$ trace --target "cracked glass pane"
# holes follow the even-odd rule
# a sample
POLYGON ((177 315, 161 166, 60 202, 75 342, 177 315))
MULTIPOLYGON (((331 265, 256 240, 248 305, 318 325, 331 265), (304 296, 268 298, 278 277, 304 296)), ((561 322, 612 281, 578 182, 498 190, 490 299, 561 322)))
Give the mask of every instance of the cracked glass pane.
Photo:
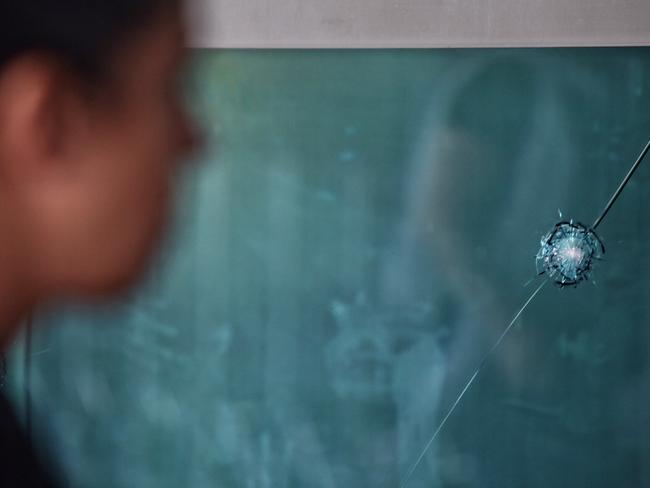
POLYGON ((70 487, 399 487, 408 475, 408 487, 650 487, 650 403, 649 252, 650 164, 642 163, 597 230, 597 237, 570 222, 593 223, 650 136, 650 59, 647 48, 575 49, 197 51, 188 96, 209 142, 200 162, 183 175, 173 230, 142 286, 116 302, 92 308, 68 305, 36 315, 26 379, 22 344, 17 344, 9 358, 7 384, 18 409, 24 411, 24 385, 30 386, 32 433, 43 450, 54 454, 70 487), (538 286, 540 242, 563 219, 570 223, 559 236, 566 261, 545 263, 567 278, 589 277, 577 286, 538 286), (432 443, 432 436, 479 366, 481 370, 432 443), (586 256, 601 259, 583 274, 586 256), (515 322, 511 320, 537 289, 537 293, 515 322))

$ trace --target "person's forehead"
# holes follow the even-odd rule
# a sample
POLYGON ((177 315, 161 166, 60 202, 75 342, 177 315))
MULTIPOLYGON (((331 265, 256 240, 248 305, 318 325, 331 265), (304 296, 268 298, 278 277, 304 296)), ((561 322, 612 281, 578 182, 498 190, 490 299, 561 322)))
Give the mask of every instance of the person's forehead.
POLYGON ((115 65, 118 70, 125 69, 131 72, 139 72, 153 70, 157 72, 172 71, 179 69, 185 57, 185 32, 180 10, 168 8, 159 14, 120 46, 114 59, 115 65))

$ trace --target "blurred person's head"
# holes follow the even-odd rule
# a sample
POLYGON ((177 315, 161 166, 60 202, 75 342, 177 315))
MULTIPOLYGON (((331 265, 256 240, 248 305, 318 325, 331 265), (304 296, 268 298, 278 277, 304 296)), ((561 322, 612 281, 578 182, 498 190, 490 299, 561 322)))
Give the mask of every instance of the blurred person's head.
POLYGON ((192 148, 192 131, 181 102, 178 84, 184 50, 180 0, 0 0, 0 259, 5 279, 12 279, 11 290, 3 299, 24 300, 27 306, 58 295, 95 294, 115 291, 132 282, 144 267, 165 222, 169 198, 170 179, 179 160, 192 148))
MULTIPOLYGON (((605 86, 588 66, 572 66, 561 56, 544 52, 532 57, 528 51, 473 52, 453 62, 439 75, 414 148, 408 183, 405 222, 400 232, 400 249, 392 269, 387 270, 388 294, 407 297, 418 292, 428 296, 432 287, 447 290, 466 301, 494 303, 496 290, 516 290, 536 275, 535 260, 541 237, 558 221, 558 207, 572 218, 586 219, 580 211, 590 206, 577 182, 584 181, 584 142, 582 138, 585 111, 596 118, 604 117, 592 103, 606 94, 605 86), (432 273, 413 272, 414 267, 430 267, 432 273), (563 75, 570 69, 572 77, 563 75)), ((509 311, 517 302, 504 307, 509 311)))

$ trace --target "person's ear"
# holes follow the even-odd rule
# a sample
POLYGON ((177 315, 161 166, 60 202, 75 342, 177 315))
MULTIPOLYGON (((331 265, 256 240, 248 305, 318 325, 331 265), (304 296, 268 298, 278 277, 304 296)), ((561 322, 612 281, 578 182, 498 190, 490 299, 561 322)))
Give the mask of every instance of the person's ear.
POLYGON ((46 178, 61 170, 61 162, 65 160, 71 134, 76 129, 70 125, 75 122, 70 112, 74 109, 75 101, 71 95, 70 77, 59 64, 45 57, 37 55, 26 55, 10 63, 2 70, 0 78, 0 180, 15 184, 46 178))

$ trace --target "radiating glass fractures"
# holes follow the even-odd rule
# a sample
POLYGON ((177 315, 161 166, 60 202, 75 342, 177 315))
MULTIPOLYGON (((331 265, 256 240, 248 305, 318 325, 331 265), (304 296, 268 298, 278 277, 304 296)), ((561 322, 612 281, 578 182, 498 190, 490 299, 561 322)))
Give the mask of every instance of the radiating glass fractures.
POLYGON ((541 239, 541 247, 536 257, 537 274, 545 274, 561 287, 566 286, 576 285, 582 281, 588 280, 594 261, 601 259, 605 251, 604 246, 599 238, 593 230, 580 223, 568 222, 564 221, 556 224, 553 229, 541 239))

